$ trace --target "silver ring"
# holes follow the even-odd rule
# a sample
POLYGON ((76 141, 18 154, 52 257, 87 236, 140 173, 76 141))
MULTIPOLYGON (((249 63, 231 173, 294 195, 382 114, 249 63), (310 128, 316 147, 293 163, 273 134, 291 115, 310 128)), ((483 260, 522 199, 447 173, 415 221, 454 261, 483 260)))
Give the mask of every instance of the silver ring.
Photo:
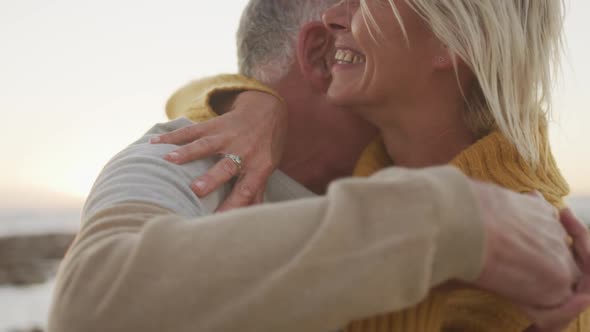
POLYGON ((226 158, 230 159, 237 167, 239 171, 242 171, 243 167, 243 162, 241 157, 237 155, 231 154, 223 154, 223 157, 226 158))

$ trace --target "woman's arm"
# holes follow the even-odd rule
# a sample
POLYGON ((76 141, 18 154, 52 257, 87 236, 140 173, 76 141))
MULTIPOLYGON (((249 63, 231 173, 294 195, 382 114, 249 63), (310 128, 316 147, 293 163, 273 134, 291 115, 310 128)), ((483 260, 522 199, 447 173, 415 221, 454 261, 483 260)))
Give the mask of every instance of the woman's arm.
POLYGON ((180 164, 215 155, 230 154, 240 156, 245 165, 240 169, 228 159, 222 159, 199 178, 191 179, 194 184, 191 188, 200 197, 204 197, 237 176, 241 174, 237 188, 248 188, 248 190, 234 190, 221 207, 222 211, 253 204, 260 203, 268 178, 277 167, 281 159, 287 130, 287 112, 285 102, 275 91, 252 79, 239 75, 221 75, 192 82, 181 88, 170 97, 166 107, 169 118, 186 117, 197 123, 178 131, 160 137, 153 143, 182 144, 172 155, 165 156, 169 161, 180 164))
POLYGON ((166 113, 169 119, 175 119, 181 117, 185 117, 194 122, 203 122, 214 118, 228 111, 224 106, 237 94, 244 91, 254 91, 263 92, 273 96, 279 102, 284 103, 282 97, 272 89, 253 79, 237 74, 222 74, 197 80, 190 82, 173 93, 166 103, 166 113), (214 107, 217 105, 223 107, 214 107))

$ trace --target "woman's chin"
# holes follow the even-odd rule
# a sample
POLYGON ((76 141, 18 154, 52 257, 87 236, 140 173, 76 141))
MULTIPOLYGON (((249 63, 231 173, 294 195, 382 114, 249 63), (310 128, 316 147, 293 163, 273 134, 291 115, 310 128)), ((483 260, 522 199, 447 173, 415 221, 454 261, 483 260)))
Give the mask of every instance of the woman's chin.
POLYGON ((346 94, 338 90, 333 90, 330 88, 327 93, 327 97, 330 103, 331 103, 336 106, 344 107, 351 106, 353 100, 349 97, 351 96, 346 94))
POLYGON ((339 82, 334 80, 330 86, 327 92, 327 96, 329 101, 334 105, 343 107, 352 106, 359 103, 359 93, 354 89, 350 86, 350 82, 344 84, 340 84, 339 82))

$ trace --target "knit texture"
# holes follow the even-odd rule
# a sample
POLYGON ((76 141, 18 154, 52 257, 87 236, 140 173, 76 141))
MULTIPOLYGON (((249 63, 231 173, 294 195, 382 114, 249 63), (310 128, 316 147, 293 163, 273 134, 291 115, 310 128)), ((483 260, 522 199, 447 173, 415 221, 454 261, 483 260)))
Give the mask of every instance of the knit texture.
MULTIPOLYGON (((511 304, 490 293, 468 289, 460 289, 452 291, 433 290, 428 298, 414 307, 400 312, 388 313, 350 323, 344 331, 349 332, 521 332, 530 324, 521 312, 511 304)), ((541 165, 535 170, 522 159, 514 146, 499 132, 494 132, 475 143, 452 160, 451 164, 459 168, 464 174, 480 180, 494 183, 521 193, 537 190, 553 205, 560 208, 564 206, 563 199, 570 192, 567 183, 562 176, 549 149, 546 130, 542 130, 546 143, 541 159, 541 165)), ((229 91, 255 90, 270 93, 280 98, 277 93, 254 80, 238 75, 220 75, 220 76, 192 82, 176 92, 169 100, 166 108, 168 117, 172 119, 181 116, 187 117, 195 122, 208 120, 216 116, 209 104, 210 97, 218 92, 229 91)), ((354 172, 355 176, 368 176, 384 168, 393 164, 381 140, 377 140, 367 147, 360 159, 354 172)), ((590 311, 588 311, 567 329, 567 332, 590 332, 590 311)))
MULTIPOLYGON (((353 322, 344 330, 348 332, 436 332, 440 331, 499 332, 521 332, 531 324, 526 318, 514 305, 491 293, 472 289, 458 289, 450 291, 433 291, 427 299, 415 307, 404 311, 386 314, 353 322)), ((523 193, 538 190, 548 202, 559 208, 565 207, 563 198, 569 194, 569 187, 559 170, 548 146, 544 146, 540 165, 534 169, 521 157, 516 148, 504 135, 496 131, 476 142, 453 159, 451 163, 467 175, 482 181, 494 183, 506 188, 523 193)), ((371 143, 362 155, 355 170, 355 176, 368 176, 385 167, 393 165, 381 140, 371 143)), ((567 332, 590 332, 590 309, 568 327, 567 332)), ((545 128, 542 132, 546 142, 548 142, 545 128)))
POLYGON ((253 91, 258 91, 268 93, 276 97, 284 103, 283 99, 278 93, 255 80, 238 74, 223 74, 190 82, 175 92, 168 100, 166 104, 166 114, 169 119, 175 119, 179 117, 185 117, 195 122, 201 122, 209 120, 217 116, 217 115, 211 107, 210 101, 212 96, 218 93, 228 92, 253 91))

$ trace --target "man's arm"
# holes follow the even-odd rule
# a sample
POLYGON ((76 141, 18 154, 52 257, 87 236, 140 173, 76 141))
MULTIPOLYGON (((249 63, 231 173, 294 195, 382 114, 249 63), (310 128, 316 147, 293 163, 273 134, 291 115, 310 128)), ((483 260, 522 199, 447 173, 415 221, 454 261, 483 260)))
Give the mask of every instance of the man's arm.
POLYGON ((120 155, 106 167, 89 197, 82 230, 60 268, 48 331, 159 331, 330 331, 356 318, 408 307, 423 299, 431 288, 453 277, 468 281, 475 279, 481 271, 484 231, 467 179, 453 168, 441 168, 419 171, 393 169, 380 173, 376 178, 343 180, 332 185, 327 196, 254 207, 216 215, 207 215, 207 204, 199 202, 184 183, 183 177, 191 178, 190 167, 159 162, 163 152, 153 145, 137 146, 139 155, 120 155), (191 214, 202 215, 194 220, 185 216, 191 214))

